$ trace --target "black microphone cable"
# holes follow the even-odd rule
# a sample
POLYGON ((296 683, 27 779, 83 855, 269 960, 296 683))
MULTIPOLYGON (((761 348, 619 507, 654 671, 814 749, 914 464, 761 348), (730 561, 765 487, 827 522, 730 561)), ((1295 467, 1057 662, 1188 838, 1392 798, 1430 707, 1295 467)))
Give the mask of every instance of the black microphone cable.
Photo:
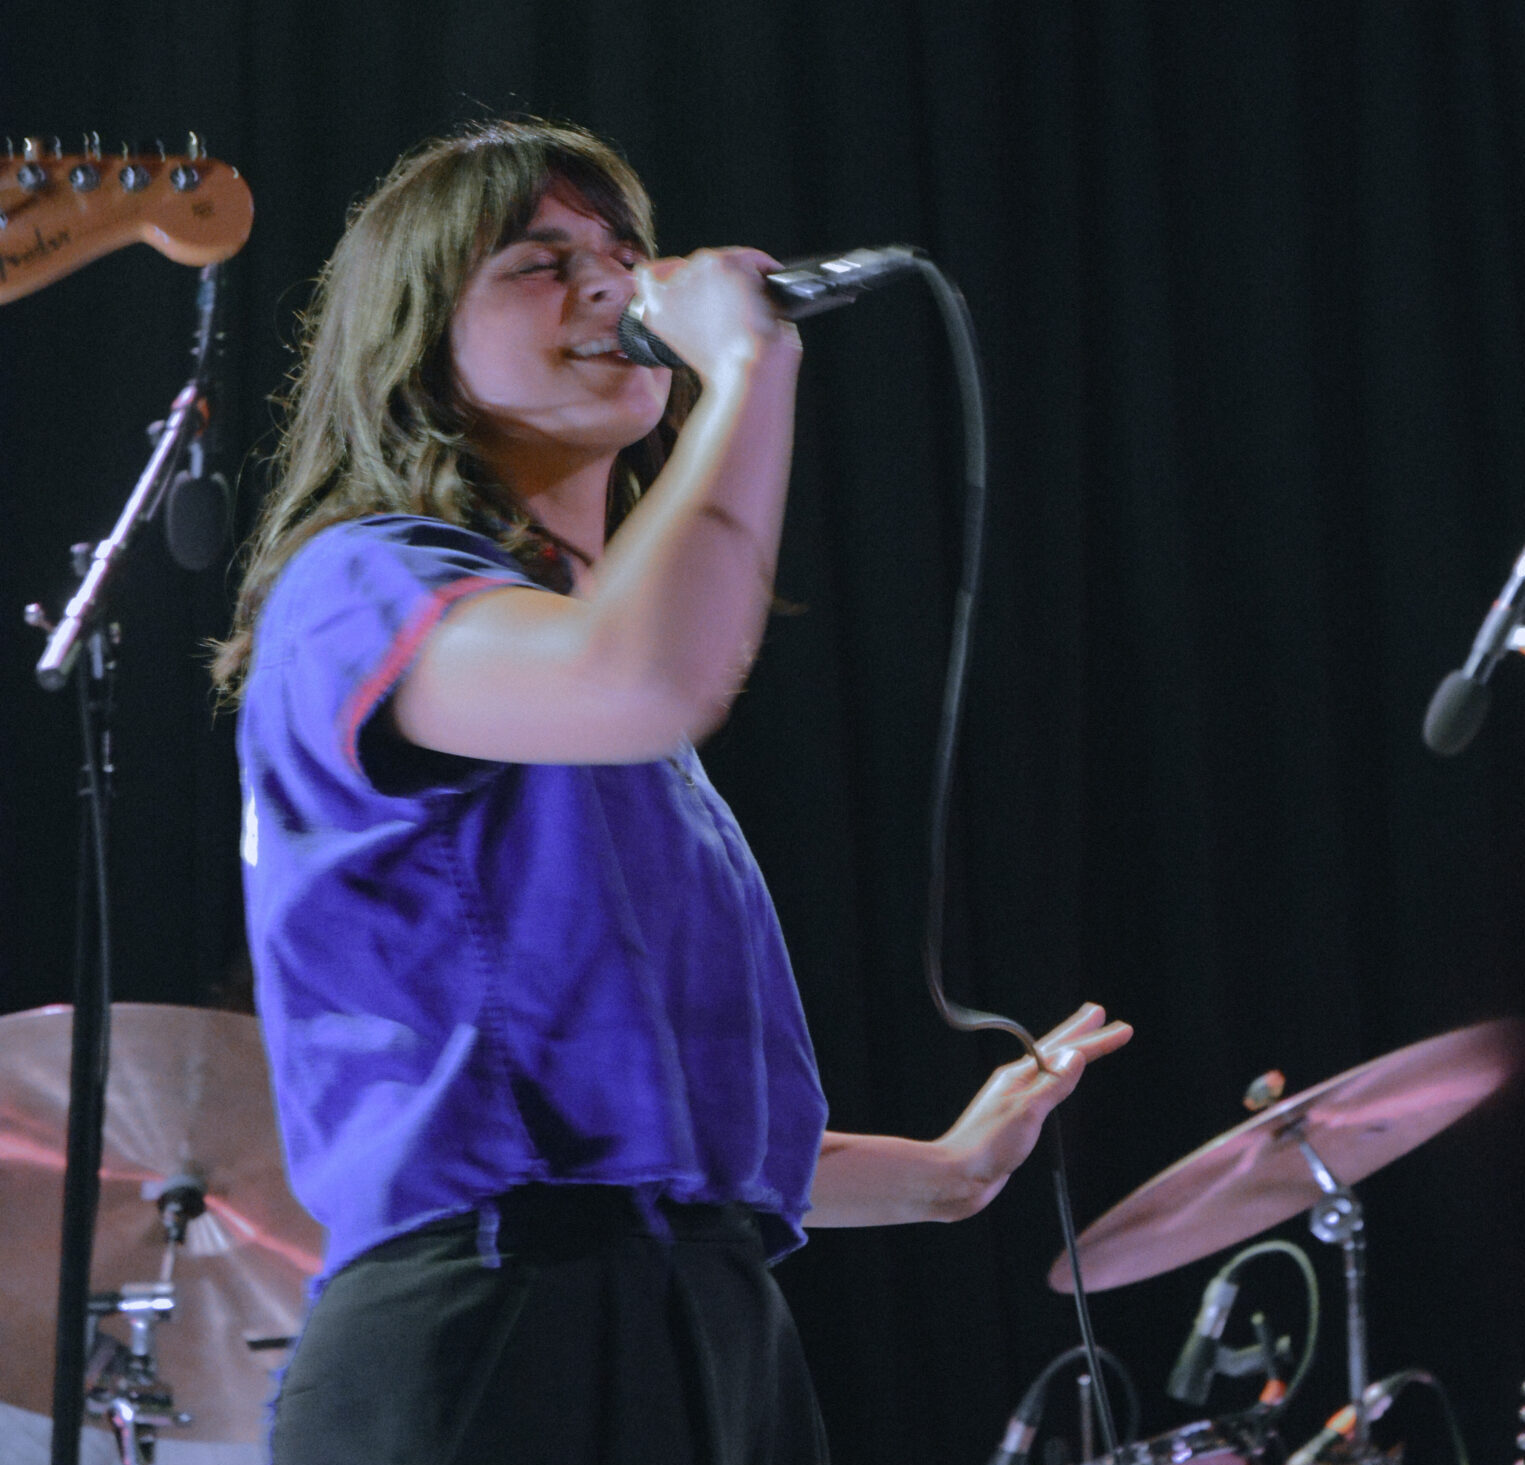
MULTIPOLYGON (((960 396, 964 423, 965 505, 961 583, 957 592, 940 727, 935 752, 930 810, 928 900, 923 953, 926 982, 934 1007, 948 1025, 960 1031, 998 1030, 1015 1037, 1042 1072, 1051 1072, 1028 1029, 1008 1017, 966 1007, 949 999, 944 986, 942 956, 946 906, 948 824, 956 752, 965 701, 969 652, 980 593, 988 487, 988 461, 983 383, 972 317, 963 295, 930 258, 918 253, 915 263, 935 298, 946 330, 960 396)), ((1116 1427, 1082 1281, 1059 1116, 1056 1110, 1046 1119, 1053 1152, 1053 1176, 1061 1228, 1072 1273, 1077 1316, 1107 1453, 1112 1456, 1118 1448, 1116 1427)))

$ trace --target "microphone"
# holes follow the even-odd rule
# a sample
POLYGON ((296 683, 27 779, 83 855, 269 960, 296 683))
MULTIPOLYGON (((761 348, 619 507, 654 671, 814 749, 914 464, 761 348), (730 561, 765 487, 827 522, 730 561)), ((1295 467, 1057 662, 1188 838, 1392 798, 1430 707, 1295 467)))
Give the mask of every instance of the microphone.
POLYGON ((164 505, 166 541, 172 557, 181 568, 194 572, 203 571, 217 562, 228 533, 231 497, 230 486, 221 472, 203 476, 183 470, 172 480, 164 505))
MULTIPOLYGON (((787 320, 797 320, 853 302, 861 294, 917 269, 924 252, 912 246, 894 245, 856 250, 845 254, 819 256, 788 263, 764 277, 764 290, 777 314, 787 320)), ((643 302, 632 301, 620 318, 616 329, 621 348, 632 361, 645 366, 683 367, 686 363, 643 324, 643 302)))
POLYGON ((1442 756, 1451 756, 1463 750, 1478 732, 1486 716, 1491 696, 1487 683, 1496 665, 1512 648, 1512 640, 1525 612, 1525 551, 1521 552, 1503 589, 1482 622, 1465 665, 1444 678, 1431 699, 1424 722, 1423 738, 1432 751, 1442 756))
POLYGON ((1046 1400, 1046 1392, 1050 1374, 1046 1369, 1029 1388, 1010 1417, 1001 1442, 989 1459, 988 1465, 1024 1465, 1038 1431, 1046 1400))
MULTIPOLYGON (((1286 1461, 1286 1465, 1314 1465, 1321 1455, 1338 1440, 1353 1438, 1356 1428, 1356 1410, 1353 1403, 1348 1403, 1332 1415, 1324 1427, 1286 1461)), ((1413 1382, 1433 1383, 1433 1377, 1423 1370, 1411 1367, 1367 1386, 1361 1396, 1368 1422, 1380 1419, 1403 1389, 1413 1382)))
POLYGON ((1197 1317, 1167 1382, 1166 1393, 1180 1401, 1197 1405, 1205 1403, 1216 1367, 1218 1343, 1239 1289, 1237 1284, 1221 1273, 1211 1280, 1204 1292, 1197 1317))

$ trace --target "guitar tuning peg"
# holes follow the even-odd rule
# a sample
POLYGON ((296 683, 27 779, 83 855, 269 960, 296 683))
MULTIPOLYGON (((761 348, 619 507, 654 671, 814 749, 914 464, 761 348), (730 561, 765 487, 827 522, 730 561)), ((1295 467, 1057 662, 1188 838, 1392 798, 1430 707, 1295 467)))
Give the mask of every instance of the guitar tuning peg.
POLYGON ((28 137, 23 140, 24 161, 17 174, 17 180, 24 189, 33 194, 43 188, 47 179, 46 171, 41 165, 42 149, 38 139, 28 137))
POLYGON ((122 188, 130 193, 140 192, 148 188, 152 181, 152 175, 149 169, 137 163, 128 162, 118 171, 118 180, 122 188))
POLYGON ((100 160, 102 155, 100 136, 98 132, 92 131, 84 134, 82 152, 87 159, 100 160))
POLYGON ((159 160, 162 161, 166 158, 166 150, 164 142, 160 139, 156 139, 154 145, 154 149, 159 160))
POLYGON ((129 192, 138 192, 147 188, 151 181, 151 174, 147 168, 132 160, 144 155, 145 150, 136 139, 128 139, 121 144, 121 153, 123 164, 117 175, 121 187, 129 192))
POLYGON ((7 161, 13 161, 15 157, 14 141, 8 134, 4 139, 7 161))
POLYGON ((55 135, 51 140, 51 155, 54 160, 62 159, 64 155, 63 145, 60 137, 55 135))
POLYGON ((205 156, 205 148, 203 140, 195 131, 188 132, 187 153, 188 158, 193 161, 201 159, 205 156))

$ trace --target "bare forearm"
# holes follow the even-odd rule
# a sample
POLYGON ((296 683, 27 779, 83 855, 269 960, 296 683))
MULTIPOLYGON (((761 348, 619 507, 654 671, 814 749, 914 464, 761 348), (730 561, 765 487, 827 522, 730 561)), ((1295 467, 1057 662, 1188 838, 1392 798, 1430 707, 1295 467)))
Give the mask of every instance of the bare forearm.
POLYGON ((673 700, 688 735, 705 730, 724 715, 756 653, 771 600, 791 459, 797 351, 786 344, 731 369, 707 385, 657 482, 609 545, 589 587, 590 638, 616 663, 629 666, 673 700))
POLYGON ((873 1226, 963 1219, 978 1209, 980 1192, 938 1141, 927 1142, 882 1135, 852 1134, 829 1131, 824 1135, 805 1225, 811 1228, 873 1226))

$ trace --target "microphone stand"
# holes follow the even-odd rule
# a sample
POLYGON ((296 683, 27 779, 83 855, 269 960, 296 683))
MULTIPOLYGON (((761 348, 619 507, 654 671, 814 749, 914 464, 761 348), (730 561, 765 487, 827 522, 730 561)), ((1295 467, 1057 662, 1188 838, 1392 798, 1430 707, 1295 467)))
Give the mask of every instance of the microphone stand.
MULTIPOLYGON (((82 845, 94 852, 97 952, 93 982, 85 946, 84 902, 82 897, 73 1025, 54 1379, 51 1465, 78 1465, 85 1401, 89 1291, 109 1061, 111 985, 106 846, 106 791, 102 774, 110 772, 109 729, 104 714, 97 729, 92 685, 107 684, 112 668, 108 633, 100 624, 112 575, 138 528, 153 518, 163 502, 185 447, 209 420, 206 406, 216 345, 221 265, 213 264, 200 269, 194 375, 176 396, 155 440, 153 451, 110 535, 91 551, 79 586, 56 626, 49 627, 38 606, 28 608, 26 620, 51 632, 35 673, 44 690, 59 691, 77 671, 85 754, 82 792, 88 804, 82 845), (80 651, 91 652, 80 666, 80 651)), ((101 695, 102 711, 109 712, 110 695, 101 695)))

